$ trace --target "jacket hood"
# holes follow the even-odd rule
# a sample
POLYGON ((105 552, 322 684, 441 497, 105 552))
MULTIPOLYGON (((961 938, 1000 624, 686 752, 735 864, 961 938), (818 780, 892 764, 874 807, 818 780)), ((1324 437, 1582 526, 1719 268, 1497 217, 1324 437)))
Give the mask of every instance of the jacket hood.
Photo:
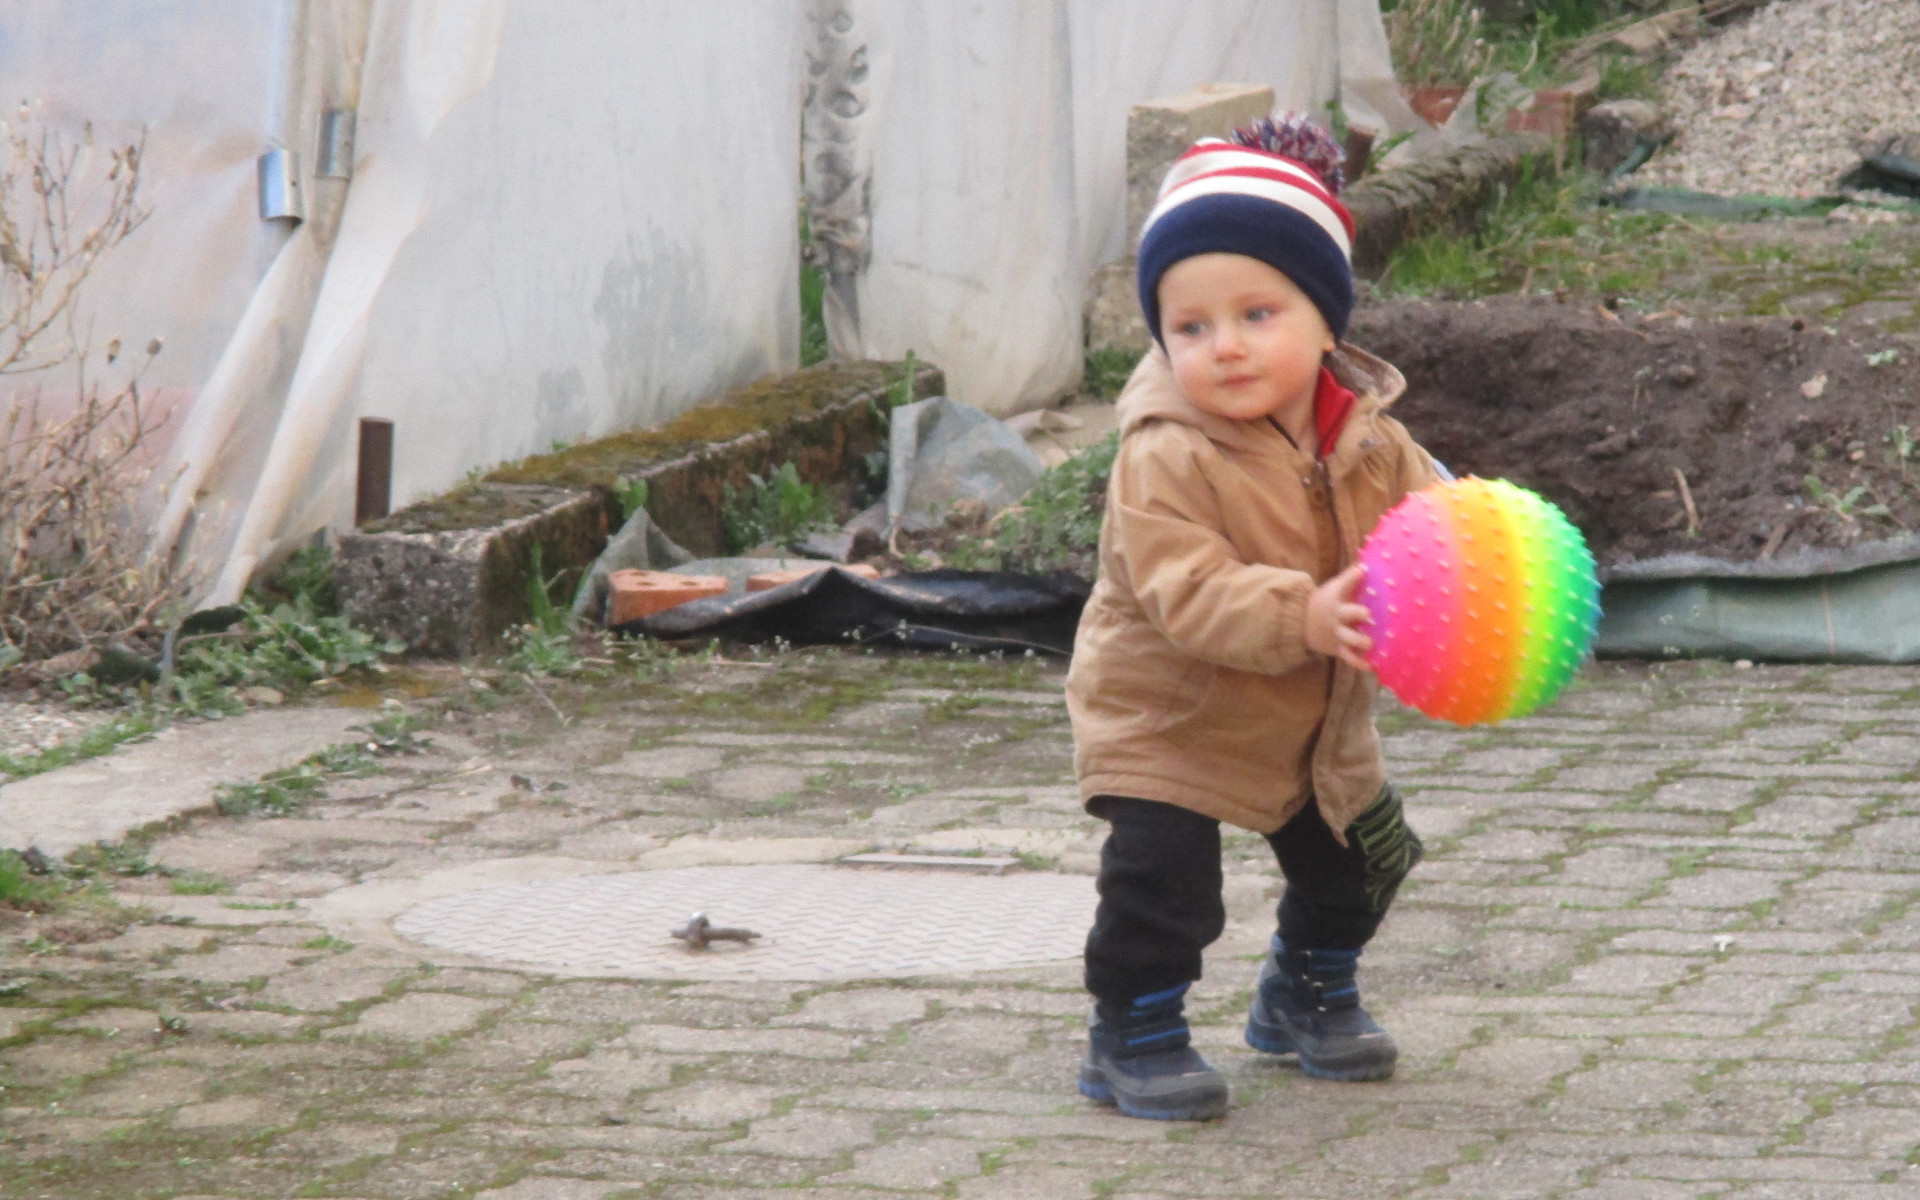
MULTIPOLYGON (((1249 422, 1237 421, 1207 413, 1192 404, 1180 391, 1173 378, 1169 358, 1157 345, 1145 356, 1130 377, 1117 402, 1117 415, 1123 435, 1152 420, 1166 420, 1193 427, 1222 445, 1244 445, 1250 437, 1263 437, 1265 432, 1249 422)), ((1380 411, 1398 399, 1405 390, 1405 378, 1397 368, 1357 346, 1341 343, 1324 361, 1339 383, 1356 394, 1355 416, 1380 411)))

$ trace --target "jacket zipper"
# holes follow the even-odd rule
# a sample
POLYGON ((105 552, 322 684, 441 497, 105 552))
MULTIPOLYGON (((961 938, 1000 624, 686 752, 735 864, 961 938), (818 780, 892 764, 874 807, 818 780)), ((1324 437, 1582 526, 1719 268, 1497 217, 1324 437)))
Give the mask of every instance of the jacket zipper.
MULTIPOLYGON (((1315 471, 1318 484, 1322 491, 1333 530, 1336 554, 1336 575, 1350 565, 1347 561, 1347 552, 1330 471, 1326 459, 1315 456, 1315 471)), ((1328 722, 1333 718, 1333 697, 1340 664, 1336 657, 1331 666, 1328 677, 1328 722)))

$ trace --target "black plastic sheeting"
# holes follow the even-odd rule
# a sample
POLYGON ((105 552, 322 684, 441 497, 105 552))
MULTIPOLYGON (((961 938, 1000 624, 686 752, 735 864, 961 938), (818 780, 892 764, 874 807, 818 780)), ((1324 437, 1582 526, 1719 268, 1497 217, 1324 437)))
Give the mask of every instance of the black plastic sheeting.
POLYGON ((616 632, 672 640, 715 638, 753 642, 780 639, 792 644, 858 644, 934 650, 1041 652, 1069 656, 1081 611, 1090 592, 1090 583, 1066 571, 1047 576, 952 570, 905 573, 872 581, 837 568, 829 568, 768 591, 700 599, 614 628, 616 632))
POLYGON ((1920 199, 1920 157, 1891 148, 1867 158, 1860 166, 1841 181, 1842 187, 1882 191, 1912 199, 1920 199))
POLYGON ((1823 215, 1845 201, 1837 196, 1802 199, 1756 195, 1722 196, 1679 188, 1657 187, 1635 187, 1605 195, 1601 202, 1627 210, 1732 220, 1743 220, 1775 216, 1823 215))
MULTIPOLYGON (((1808 552, 1772 561, 1732 562, 1687 555, 1626 564, 1603 570, 1602 615, 1595 653, 1608 658, 1720 657, 1782 662, 1920 663, 1920 535, 1833 551, 1808 552)), ((830 568, 767 592, 702 599, 617 628, 617 632, 674 640, 712 638, 804 644, 879 645, 926 650, 1023 651, 1068 655, 1091 584, 1067 572, 1046 576, 948 570, 903 574, 875 581, 830 568)))

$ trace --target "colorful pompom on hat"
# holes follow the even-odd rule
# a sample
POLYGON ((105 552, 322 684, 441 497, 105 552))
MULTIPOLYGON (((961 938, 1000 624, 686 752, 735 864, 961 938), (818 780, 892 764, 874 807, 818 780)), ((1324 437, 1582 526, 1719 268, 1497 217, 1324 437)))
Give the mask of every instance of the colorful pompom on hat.
POLYGON ((1165 272, 1182 259, 1215 252, 1239 254, 1265 262, 1288 277, 1315 305, 1336 337, 1343 337, 1354 304, 1351 262, 1354 227, 1351 215, 1336 197, 1343 183, 1339 152, 1330 135, 1296 114, 1235 131, 1232 140, 1204 139, 1194 144, 1170 169, 1143 226, 1137 260, 1137 287, 1151 336, 1161 341, 1158 283, 1165 272))

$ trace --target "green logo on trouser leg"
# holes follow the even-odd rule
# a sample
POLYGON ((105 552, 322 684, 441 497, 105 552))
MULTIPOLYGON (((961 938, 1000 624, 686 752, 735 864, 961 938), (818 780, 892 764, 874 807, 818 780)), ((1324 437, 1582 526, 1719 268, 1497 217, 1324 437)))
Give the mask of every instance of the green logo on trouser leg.
POLYGON ((1369 908, 1375 912, 1383 912, 1391 902, 1399 885, 1423 856, 1424 848, 1419 838, 1405 822, 1401 798, 1390 784, 1385 786, 1374 802, 1353 821, 1348 830, 1349 840, 1360 849, 1364 860, 1364 887, 1369 908))

